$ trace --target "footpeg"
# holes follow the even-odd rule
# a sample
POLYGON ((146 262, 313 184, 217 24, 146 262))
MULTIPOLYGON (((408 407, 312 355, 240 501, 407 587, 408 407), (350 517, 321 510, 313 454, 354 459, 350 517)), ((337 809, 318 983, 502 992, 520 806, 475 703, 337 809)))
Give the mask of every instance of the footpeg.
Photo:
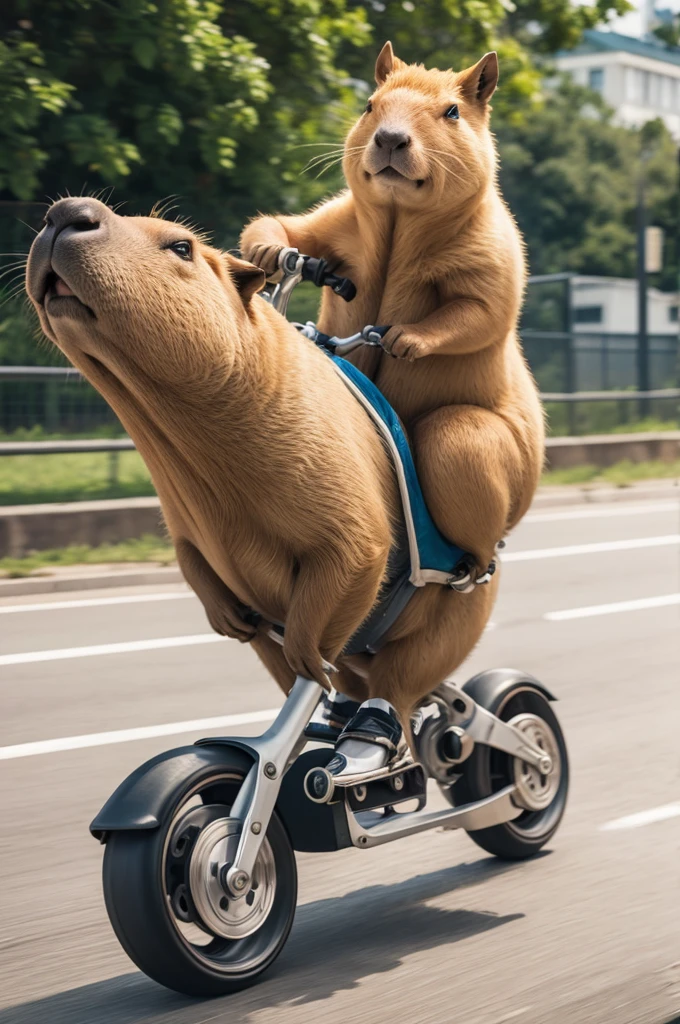
POLYGON ((353 781, 350 785, 342 776, 334 777, 325 767, 317 767, 310 770, 304 779, 304 789, 307 796, 312 802, 323 804, 345 799, 350 809, 355 812, 386 808, 402 802, 418 799, 419 806, 424 806, 426 793, 426 777, 422 765, 401 759, 396 765, 381 770, 370 777, 365 775, 362 782, 353 781))
POLYGON ((322 767, 318 767, 310 770, 305 777, 304 782, 304 789, 307 796, 313 803, 325 804, 331 802, 335 789, 335 782, 333 777, 327 769, 322 767))
POLYGON ((388 702, 381 699, 373 699, 364 703, 346 725, 338 738, 335 754, 324 768, 313 768, 305 778, 305 791, 310 799, 318 803, 329 803, 333 798, 336 787, 344 788, 368 784, 394 772, 400 761, 403 767, 410 760, 402 735, 402 730, 393 708, 388 702))

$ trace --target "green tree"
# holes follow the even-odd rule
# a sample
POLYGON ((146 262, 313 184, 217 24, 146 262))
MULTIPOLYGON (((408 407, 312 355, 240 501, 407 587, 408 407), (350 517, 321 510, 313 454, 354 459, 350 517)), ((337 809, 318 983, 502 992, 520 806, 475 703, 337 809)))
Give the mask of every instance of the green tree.
POLYGON ((183 196, 182 208, 205 220, 221 234, 233 234, 253 202, 293 202, 316 198, 323 187, 298 187, 298 173, 309 151, 294 146, 317 138, 328 119, 341 125, 353 100, 353 90, 335 69, 334 58, 340 44, 364 44, 370 31, 361 10, 348 10, 344 0, 321 4, 314 0, 244 0, 237 4, 208 0, 123 0, 115 5, 102 0, 8 0, 0 13, 0 194, 26 200, 102 185, 116 185, 143 206, 171 193, 183 196))

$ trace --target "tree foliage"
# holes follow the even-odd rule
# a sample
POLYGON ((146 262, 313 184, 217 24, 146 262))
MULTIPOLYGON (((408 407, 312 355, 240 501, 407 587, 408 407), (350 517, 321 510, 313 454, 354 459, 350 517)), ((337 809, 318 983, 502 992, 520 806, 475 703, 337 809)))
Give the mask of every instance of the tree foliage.
MULTIPOLYGON (((286 159, 292 143, 318 138, 324 119, 342 123, 354 95, 333 63, 340 45, 366 44, 369 31, 362 10, 348 10, 344 0, 321 4, 314 0, 242 0, 238 5, 215 0, 68 0, 9 0, 0 15, 0 190, 21 200, 102 185, 115 185, 144 205, 174 193, 221 229, 233 225, 253 201, 278 203, 296 181, 303 154, 286 159)), ((292 199, 307 198, 294 187, 292 199)))
POLYGON ((675 244, 677 221, 677 162, 675 145, 661 121, 651 122, 643 133, 612 124, 611 113, 598 95, 567 80, 547 93, 542 107, 521 125, 501 125, 498 139, 501 152, 501 184, 507 201, 525 235, 532 273, 552 273, 569 270, 585 274, 631 277, 635 274, 636 250, 635 246, 637 186, 640 175, 644 173, 648 222, 664 226, 666 237, 665 271, 657 283, 674 288, 677 263, 675 244))
POLYGON ((88 0, 5 0, 0 13, 0 196, 26 200, 114 184, 141 209, 168 194, 182 196, 182 208, 217 231, 219 241, 234 239, 243 220, 260 208, 299 208, 340 182, 337 174, 316 180, 322 159, 307 176, 301 173, 310 156, 330 154, 370 88, 376 49, 389 37, 403 58, 443 66, 463 67, 494 45, 501 51, 503 86, 496 102, 498 120, 521 124, 524 108, 540 98, 540 74, 532 55, 577 42, 582 29, 628 7, 627 0, 598 0, 586 7, 564 0, 373 0, 365 6, 352 0, 88 0))

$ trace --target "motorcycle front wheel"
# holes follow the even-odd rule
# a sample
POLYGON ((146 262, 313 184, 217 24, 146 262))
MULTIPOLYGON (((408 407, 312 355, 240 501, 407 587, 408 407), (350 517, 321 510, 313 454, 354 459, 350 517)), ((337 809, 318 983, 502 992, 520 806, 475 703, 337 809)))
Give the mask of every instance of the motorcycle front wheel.
POLYGON ((275 960, 287 940, 294 917, 297 895, 297 873, 294 853, 286 831, 278 816, 273 814, 256 863, 248 892, 236 901, 226 887, 226 867, 236 848, 241 823, 228 816, 244 777, 242 765, 231 771, 225 754, 225 768, 207 777, 184 779, 177 784, 169 817, 158 829, 112 832, 106 846, 103 870, 104 896, 109 917, 120 943, 136 965, 152 979, 173 990, 193 996, 220 996, 251 986, 275 960))

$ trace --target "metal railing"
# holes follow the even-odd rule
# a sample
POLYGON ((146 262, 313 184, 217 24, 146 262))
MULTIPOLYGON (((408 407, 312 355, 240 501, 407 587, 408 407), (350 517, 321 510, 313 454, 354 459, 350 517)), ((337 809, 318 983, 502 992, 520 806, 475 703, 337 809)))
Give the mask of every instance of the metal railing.
MULTIPOLYGON (((109 454, 108 475, 109 482, 112 486, 117 482, 120 452, 135 450, 135 445, 129 437, 110 438, 18 441, 13 440, 0 442, 0 456, 15 456, 88 453, 105 453, 109 454)), ((541 394, 542 402, 566 406, 570 434, 575 434, 576 408, 581 403, 638 403, 641 410, 646 409, 651 401, 671 401, 680 402, 680 388, 667 388, 641 392, 633 390, 615 391, 545 392, 541 394)), ((85 381, 79 371, 66 367, 0 367, 0 381, 33 381, 46 383, 85 381)), ((626 419, 619 415, 619 422, 625 425, 626 419)))

